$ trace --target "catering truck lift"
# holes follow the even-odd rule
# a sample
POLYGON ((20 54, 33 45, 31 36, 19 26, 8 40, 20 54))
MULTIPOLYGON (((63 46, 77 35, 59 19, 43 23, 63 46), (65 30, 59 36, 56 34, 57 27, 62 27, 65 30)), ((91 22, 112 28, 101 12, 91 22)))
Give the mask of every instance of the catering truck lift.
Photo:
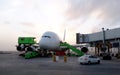
POLYGON ((38 56, 39 54, 37 51, 38 47, 36 41, 35 42, 35 37, 18 37, 18 45, 16 47, 18 51, 22 52, 23 53, 19 55, 22 56, 26 58, 32 58, 38 56))

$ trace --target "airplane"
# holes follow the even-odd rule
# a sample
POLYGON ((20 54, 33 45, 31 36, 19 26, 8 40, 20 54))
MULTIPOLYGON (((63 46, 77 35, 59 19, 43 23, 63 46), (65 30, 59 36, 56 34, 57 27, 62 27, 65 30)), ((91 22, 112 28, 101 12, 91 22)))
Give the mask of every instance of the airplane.
POLYGON ((40 42, 39 40, 39 45, 40 49, 41 49, 47 52, 48 51, 52 51, 57 53, 55 54, 59 53, 58 54, 62 53, 64 56, 65 53, 64 52, 68 50, 68 55, 70 53, 70 49, 76 53, 80 56, 87 52, 89 50, 85 47, 82 46, 84 45, 71 45, 65 42, 64 43, 65 39, 66 30, 65 29, 64 34, 63 41, 60 40, 60 39, 56 33, 49 31, 45 32, 42 36, 40 42), (83 49, 81 51, 75 47, 80 47, 83 49))

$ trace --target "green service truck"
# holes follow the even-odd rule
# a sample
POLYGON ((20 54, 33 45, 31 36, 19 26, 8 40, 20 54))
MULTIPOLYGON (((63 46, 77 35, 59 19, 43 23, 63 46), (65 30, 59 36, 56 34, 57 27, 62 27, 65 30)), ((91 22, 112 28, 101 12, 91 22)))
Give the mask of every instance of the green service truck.
POLYGON ((36 44, 35 37, 18 37, 18 45, 16 47, 18 51, 23 52, 25 52, 19 55, 22 56, 23 56, 27 59, 35 57, 39 55, 39 54, 36 50, 37 47, 34 45, 36 44))
POLYGON ((27 48, 35 44, 36 44, 35 37, 18 37, 18 41, 17 50, 20 51, 25 51, 25 48, 27 48))

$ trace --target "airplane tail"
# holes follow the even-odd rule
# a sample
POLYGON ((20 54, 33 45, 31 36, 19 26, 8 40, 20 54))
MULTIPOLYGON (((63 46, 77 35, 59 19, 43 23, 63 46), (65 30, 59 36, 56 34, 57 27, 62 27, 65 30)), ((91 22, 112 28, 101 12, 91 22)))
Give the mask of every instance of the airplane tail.
POLYGON ((65 41, 66 35, 66 30, 65 28, 64 33, 63 41, 65 41))

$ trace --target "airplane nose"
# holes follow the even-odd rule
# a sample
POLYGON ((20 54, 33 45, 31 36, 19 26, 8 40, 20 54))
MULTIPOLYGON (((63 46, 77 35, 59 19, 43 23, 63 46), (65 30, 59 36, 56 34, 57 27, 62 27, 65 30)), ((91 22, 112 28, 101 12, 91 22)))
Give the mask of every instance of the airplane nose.
POLYGON ((40 48, 45 49, 47 49, 49 46, 49 42, 46 38, 46 40, 41 39, 43 40, 40 40, 39 44, 40 48))

